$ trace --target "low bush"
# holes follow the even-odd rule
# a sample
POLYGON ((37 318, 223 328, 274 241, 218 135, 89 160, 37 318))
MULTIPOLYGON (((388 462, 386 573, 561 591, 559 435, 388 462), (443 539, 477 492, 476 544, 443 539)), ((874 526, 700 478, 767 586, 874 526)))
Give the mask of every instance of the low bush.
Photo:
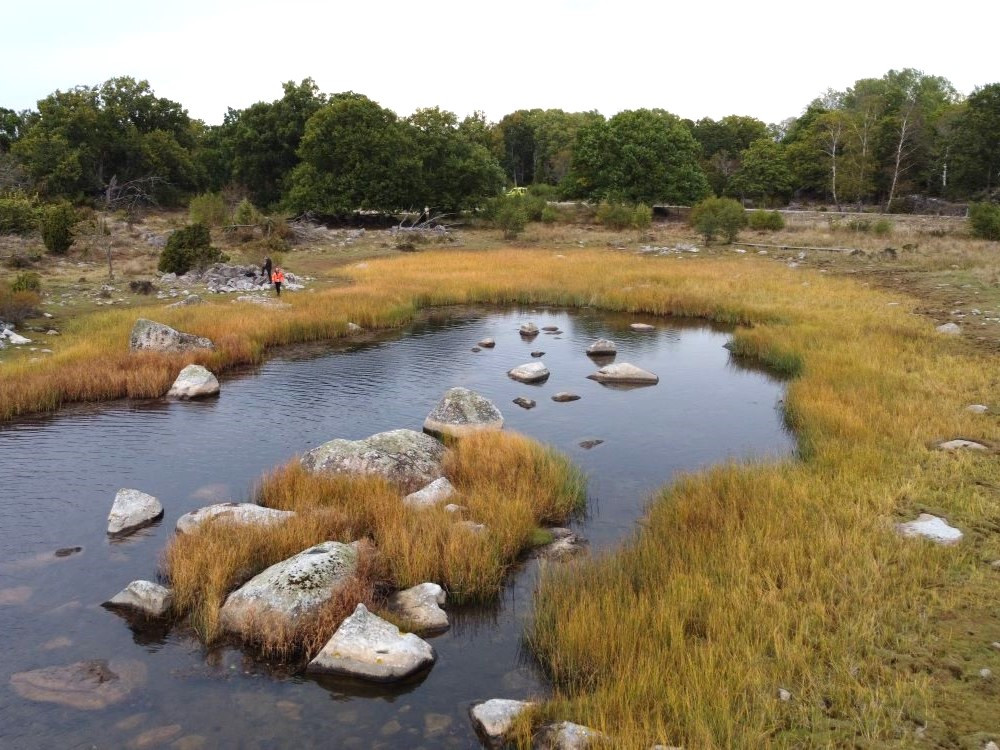
POLYGON ((641 203, 634 206, 632 210, 632 226, 639 230, 648 228, 652 225, 653 212, 651 207, 641 203))
POLYGON ((883 218, 875 221, 872 226, 872 232, 877 236, 887 236, 893 233, 894 227, 893 221, 883 218))
POLYGON ((191 222, 196 224, 200 223, 210 227, 221 227, 229 222, 229 212, 224 198, 221 193, 204 193, 191 199, 189 206, 189 214, 191 222))
POLYGON ((991 203, 978 203, 970 206, 968 223, 973 236, 983 239, 996 241, 1000 239, 1000 205, 991 203))
POLYGON ((689 221, 705 239, 707 244, 720 235, 728 242, 733 242, 747 222, 746 213, 741 204, 733 199, 725 198, 707 198, 696 205, 692 210, 689 221))
POLYGON ((45 247, 51 254, 63 255, 68 251, 74 241, 74 228, 78 219, 75 209, 68 203, 58 203, 44 207, 40 212, 40 230, 45 247))
POLYGON ((597 222, 604 226, 613 229, 620 230, 628 228, 632 223, 632 211, 627 205, 616 202, 609 202, 605 201, 598 206, 596 217, 597 222))
POLYGON ((784 219, 780 213, 776 211, 753 211, 748 214, 747 218, 747 222, 750 229, 761 231, 777 231, 783 229, 785 225, 784 219))
POLYGON ((264 216, 253 204, 249 199, 244 198, 237 206, 233 213, 233 223, 239 225, 255 225, 264 222, 264 216))
POLYGON ((10 285, 11 292, 41 292, 41 278, 39 274, 34 272, 22 272, 17 275, 10 285))
POLYGON ((211 240, 208 227, 203 224, 196 223, 172 232, 158 262, 159 272, 182 275, 193 268, 202 268, 216 262, 225 262, 229 258, 218 249, 211 246, 211 240))
POLYGON ((40 295, 35 291, 14 291, 7 285, 0 285, 0 321, 8 323, 19 324, 33 315, 40 301, 40 295))
POLYGON ((546 205, 541 214, 540 220, 544 223, 550 224, 559 222, 561 218, 561 214, 559 210, 553 206, 546 205))
POLYGON ((21 192, 17 191, 0 196, 0 234, 7 234, 11 233, 21 235, 29 234, 36 228, 37 220, 37 208, 35 199, 21 192))

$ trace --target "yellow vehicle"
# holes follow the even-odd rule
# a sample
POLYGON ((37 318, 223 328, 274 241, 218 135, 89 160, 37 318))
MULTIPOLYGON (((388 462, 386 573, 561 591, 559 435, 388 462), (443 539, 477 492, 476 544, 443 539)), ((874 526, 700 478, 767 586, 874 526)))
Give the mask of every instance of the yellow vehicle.
POLYGON ((506 192, 506 196, 510 197, 515 196, 523 196, 527 194, 527 187, 520 186, 522 187, 514 187, 506 192))

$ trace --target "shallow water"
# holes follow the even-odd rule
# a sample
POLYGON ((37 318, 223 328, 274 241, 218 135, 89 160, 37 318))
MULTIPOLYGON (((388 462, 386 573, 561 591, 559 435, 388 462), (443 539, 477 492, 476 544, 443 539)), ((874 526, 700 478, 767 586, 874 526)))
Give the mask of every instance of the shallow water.
POLYGON ((453 628, 432 640, 439 660, 426 676, 406 686, 370 688, 336 679, 277 674, 229 646, 206 651, 186 629, 133 631, 125 620, 98 605, 136 578, 155 579, 160 554, 180 514, 214 501, 247 499, 253 482, 268 469, 333 437, 356 438, 399 427, 418 428, 446 389, 459 384, 482 393, 500 406, 509 429, 525 433, 567 453, 588 474, 588 513, 572 525, 599 551, 620 542, 636 524, 650 492, 677 474, 722 461, 784 456, 795 448, 780 415, 781 384, 762 371, 737 363, 723 346, 728 335, 702 323, 556 310, 488 311, 443 311, 386 338, 349 347, 311 346, 285 350, 257 369, 223 379, 221 397, 202 402, 143 401, 67 409, 56 416, 21 420, 0 429, 0 452, 6 471, 0 502, 0 747, 119 747, 158 727, 166 744, 182 738, 193 748, 202 737, 206 747, 466 748, 478 745, 466 714, 471 703, 493 697, 521 698, 546 694, 547 686, 520 644, 537 570, 532 560, 521 565, 494 606, 448 610, 453 628), (101 711, 84 711, 19 698, 7 682, 14 672, 111 657, 140 660, 149 668, 146 682, 121 703, 101 711), (120 487, 134 487, 159 497, 166 511, 162 522, 119 541, 107 540, 104 527, 114 495, 120 487), (584 377, 597 367, 583 352, 599 336, 618 343, 617 362, 631 362, 659 374, 659 385, 625 390, 605 387, 584 377), (506 370, 529 361, 533 350, 541 350, 552 377, 543 385, 524 385, 507 378, 506 370), (518 324, 558 325, 563 333, 521 340, 518 324), (567 389, 582 396, 578 402, 554 403, 550 395, 567 389), (655 333, 632 332, 627 325, 640 319, 658 325, 655 333), (527 412, 511 402, 517 395, 535 399, 537 407, 527 412), (470 351, 486 335, 498 340, 495 350, 470 351), (55 550, 80 546, 81 551, 56 557, 55 550), (605 441, 587 450, 578 444, 593 439, 605 441))

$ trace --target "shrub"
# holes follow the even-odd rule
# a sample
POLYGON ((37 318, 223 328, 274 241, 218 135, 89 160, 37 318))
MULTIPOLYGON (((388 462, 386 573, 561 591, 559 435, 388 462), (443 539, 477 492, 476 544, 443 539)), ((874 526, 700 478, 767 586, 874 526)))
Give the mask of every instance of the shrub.
POLYGON ((716 236, 721 234, 728 242, 734 241, 746 223, 746 214, 741 204, 733 199, 725 198, 707 198, 696 205, 692 210, 689 221, 704 237, 707 243, 712 241, 716 236))
POLYGON ((605 201, 598 206, 596 217, 597 222, 606 227, 619 230, 627 228, 632 225, 632 212, 630 208, 624 204, 617 202, 611 202, 605 201))
POLYGON ((553 206, 546 205, 541 214, 540 220, 544 223, 555 223, 559 221, 561 217, 559 210, 553 206))
POLYGON ((866 233, 870 231, 872 227, 872 222, 866 218, 858 218, 854 217, 854 218, 847 219, 844 225, 847 229, 860 233, 866 233))
POLYGON ((783 229, 785 225, 784 219, 780 213, 776 211, 752 211, 747 216, 747 222, 750 229, 762 231, 775 231, 783 229))
POLYGON ((887 219, 883 218, 874 222, 872 226, 872 232, 877 236, 888 236, 893 232, 894 226, 893 222, 887 219))
POLYGON ((261 213, 252 203, 249 199, 244 198, 237 206, 233 214, 233 223, 239 225, 254 225, 262 223, 264 217, 261 213))
POLYGON ((37 291, 14 291, 6 285, 0 285, 0 320, 8 323, 19 324, 24 320, 32 315, 40 301, 40 297, 37 291))
POLYGON ((228 260, 228 256, 210 245, 210 235, 208 227, 200 223, 196 223, 172 232, 159 259, 158 268, 160 272, 182 275, 192 268, 202 268, 212 263, 228 260))
POLYGON ((191 199, 189 206, 189 214, 191 222, 196 224, 200 223, 210 227, 218 227, 228 223, 229 215, 225 200, 220 193, 204 193, 191 199))
POLYGON ((69 203, 59 203, 44 207, 41 211, 40 228, 43 241, 46 248, 50 253, 61 255, 68 251, 74 240, 73 230, 77 222, 77 215, 75 210, 69 203))
POLYGON ((11 292, 40 292, 41 288, 41 278, 39 274, 34 272, 22 272, 17 275, 10 285, 11 292))
POLYGON ((504 239, 512 239, 522 232, 528 220, 528 216, 522 202, 517 199, 505 199, 498 208, 494 218, 495 225, 503 231, 504 239))
POLYGON ((20 192, 15 192, 0 196, 0 234, 10 233, 24 235, 31 233, 36 228, 37 210, 35 200, 20 192))
POLYGON ((559 187, 546 183, 532 184, 528 188, 529 195, 541 198, 547 201, 557 199, 559 194, 559 187))
POLYGON ((652 225, 653 212, 651 207, 645 204, 640 203, 635 206, 632 211, 632 225, 637 229, 645 229, 652 225))
POLYGON ((1000 239, 1000 205, 989 203, 979 203, 970 205, 968 222, 973 236, 983 239, 996 241, 1000 239))

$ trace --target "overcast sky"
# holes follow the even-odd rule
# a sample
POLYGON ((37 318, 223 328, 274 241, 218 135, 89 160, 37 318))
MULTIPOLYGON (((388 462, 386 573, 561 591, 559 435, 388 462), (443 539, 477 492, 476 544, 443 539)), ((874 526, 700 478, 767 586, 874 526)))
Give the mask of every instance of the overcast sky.
POLYGON ((724 0, 668 3, 661 0, 454 0, 337 2, 309 0, 173 0, 169 2, 25 0, 4 4, 0 106, 16 109, 35 108, 37 100, 58 89, 97 84, 122 74, 149 81, 157 95, 180 102, 193 117, 219 124, 226 110, 281 97, 281 82, 312 77, 323 92, 356 91, 405 116, 422 107, 439 106, 463 116, 482 109, 492 121, 520 108, 559 108, 569 111, 597 110, 609 116, 624 109, 659 107, 692 119, 740 114, 774 123, 798 114, 826 88, 845 89, 862 77, 879 77, 890 69, 910 67, 947 78, 965 96, 977 86, 1000 81, 1000 56, 997 51, 1000 4, 994 0, 954 0, 925 11, 925 3, 878 0, 735 2, 724 0))

